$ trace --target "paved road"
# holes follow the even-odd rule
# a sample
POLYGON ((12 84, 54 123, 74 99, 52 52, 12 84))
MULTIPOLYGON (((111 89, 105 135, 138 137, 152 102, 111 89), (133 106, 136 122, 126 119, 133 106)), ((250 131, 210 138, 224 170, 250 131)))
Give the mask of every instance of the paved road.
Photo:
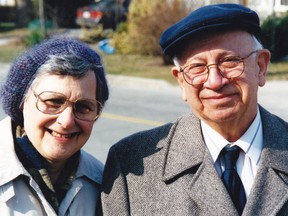
MULTIPOLYGON (((158 125, 164 124, 166 122, 172 121, 181 115, 189 111, 187 105, 181 100, 179 87, 172 86, 163 81, 157 81, 148 79, 117 76, 108 76, 110 87, 110 98, 106 105, 102 116, 95 124, 92 134, 88 142, 84 148, 105 163, 107 153, 110 146, 122 138, 137 131, 149 129, 158 125)), ((272 112, 280 116, 288 121, 288 81, 269 81, 264 87, 259 89, 259 103, 272 112)), ((9 67, 8 65, 0 64, 0 85, 3 81, 5 74, 9 67)), ((0 119, 4 118, 4 113, 0 109, 0 119)))

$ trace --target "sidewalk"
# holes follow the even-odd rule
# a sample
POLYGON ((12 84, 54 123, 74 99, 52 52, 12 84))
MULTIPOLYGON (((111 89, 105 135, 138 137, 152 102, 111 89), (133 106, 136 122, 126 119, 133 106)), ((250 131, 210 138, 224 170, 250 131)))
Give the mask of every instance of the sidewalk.
POLYGON ((0 37, 0 46, 1 46, 15 42, 19 41, 19 38, 17 37, 3 37, 5 38, 0 37))

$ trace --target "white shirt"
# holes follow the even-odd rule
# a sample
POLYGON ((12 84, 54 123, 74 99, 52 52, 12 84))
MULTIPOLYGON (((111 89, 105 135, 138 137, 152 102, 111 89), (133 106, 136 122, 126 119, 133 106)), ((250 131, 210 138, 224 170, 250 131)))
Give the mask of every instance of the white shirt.
MULTIPOLYGON (((242 181, 247 198, 250 193, 252 185, 254 181, 256 175, 258 164, 260 157, 263 145, 263 133, 261 119, 259 110, 258 109, 256 117, 250 126, 244 134, 239 139, 231 145, 238 145, 242 150, 239 155, 236 165, 237 171, 242 181)), ((218 157, 222 149, 227 145, 231 144, 218 133, 207 124, 201 120, 201 125, 204 138, 205 142, 212 157, 216 170, 220 177, 224 169, 224 164, 222 160, 218 157)))

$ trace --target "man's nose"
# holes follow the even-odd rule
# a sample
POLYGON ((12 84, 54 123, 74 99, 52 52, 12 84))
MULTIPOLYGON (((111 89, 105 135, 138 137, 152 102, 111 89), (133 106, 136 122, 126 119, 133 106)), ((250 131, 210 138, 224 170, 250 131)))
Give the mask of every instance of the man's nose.
POLYGON ((209 64, 208 66, 207 64, 208 72, 208 77, 205 83, 204 82, 204 87, 216 90, 219 89, 229 81, 228 79, 222 76, 220 69, 219 69, 217 64, 209 64))

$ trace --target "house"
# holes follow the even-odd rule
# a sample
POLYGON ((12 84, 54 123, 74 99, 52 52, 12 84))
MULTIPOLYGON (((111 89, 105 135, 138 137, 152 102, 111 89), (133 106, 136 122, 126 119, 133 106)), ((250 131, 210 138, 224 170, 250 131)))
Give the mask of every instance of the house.
POLYGON ((15 13, 16 5, 16 0, 0 0, 0 22, 11 22, 15 21, 16 17, 15 13))
POLYGON ((16 4, 15 0, 0 0, 0 7, 14 7, 16 4))
POLYGON ((257 12, 259 16, 261 21, 265 20, 268 16, 279 15, 283 14, 288 12, 288 0, 251 0, 249 1, 248 2, 248 7, 249 7, 257 12))
POLYGON ((288 12, 288 0, 200 0, 196 1, 196 0, 193 1, 189 0, 184 0, 187 7, 192 9, 190 10, 206 5, 212 4, 223 3, 231 3, 242 4, 256 11, 258 14, 260 18, 261 22, 263 22, 268 16, 277 15, 288 12))

